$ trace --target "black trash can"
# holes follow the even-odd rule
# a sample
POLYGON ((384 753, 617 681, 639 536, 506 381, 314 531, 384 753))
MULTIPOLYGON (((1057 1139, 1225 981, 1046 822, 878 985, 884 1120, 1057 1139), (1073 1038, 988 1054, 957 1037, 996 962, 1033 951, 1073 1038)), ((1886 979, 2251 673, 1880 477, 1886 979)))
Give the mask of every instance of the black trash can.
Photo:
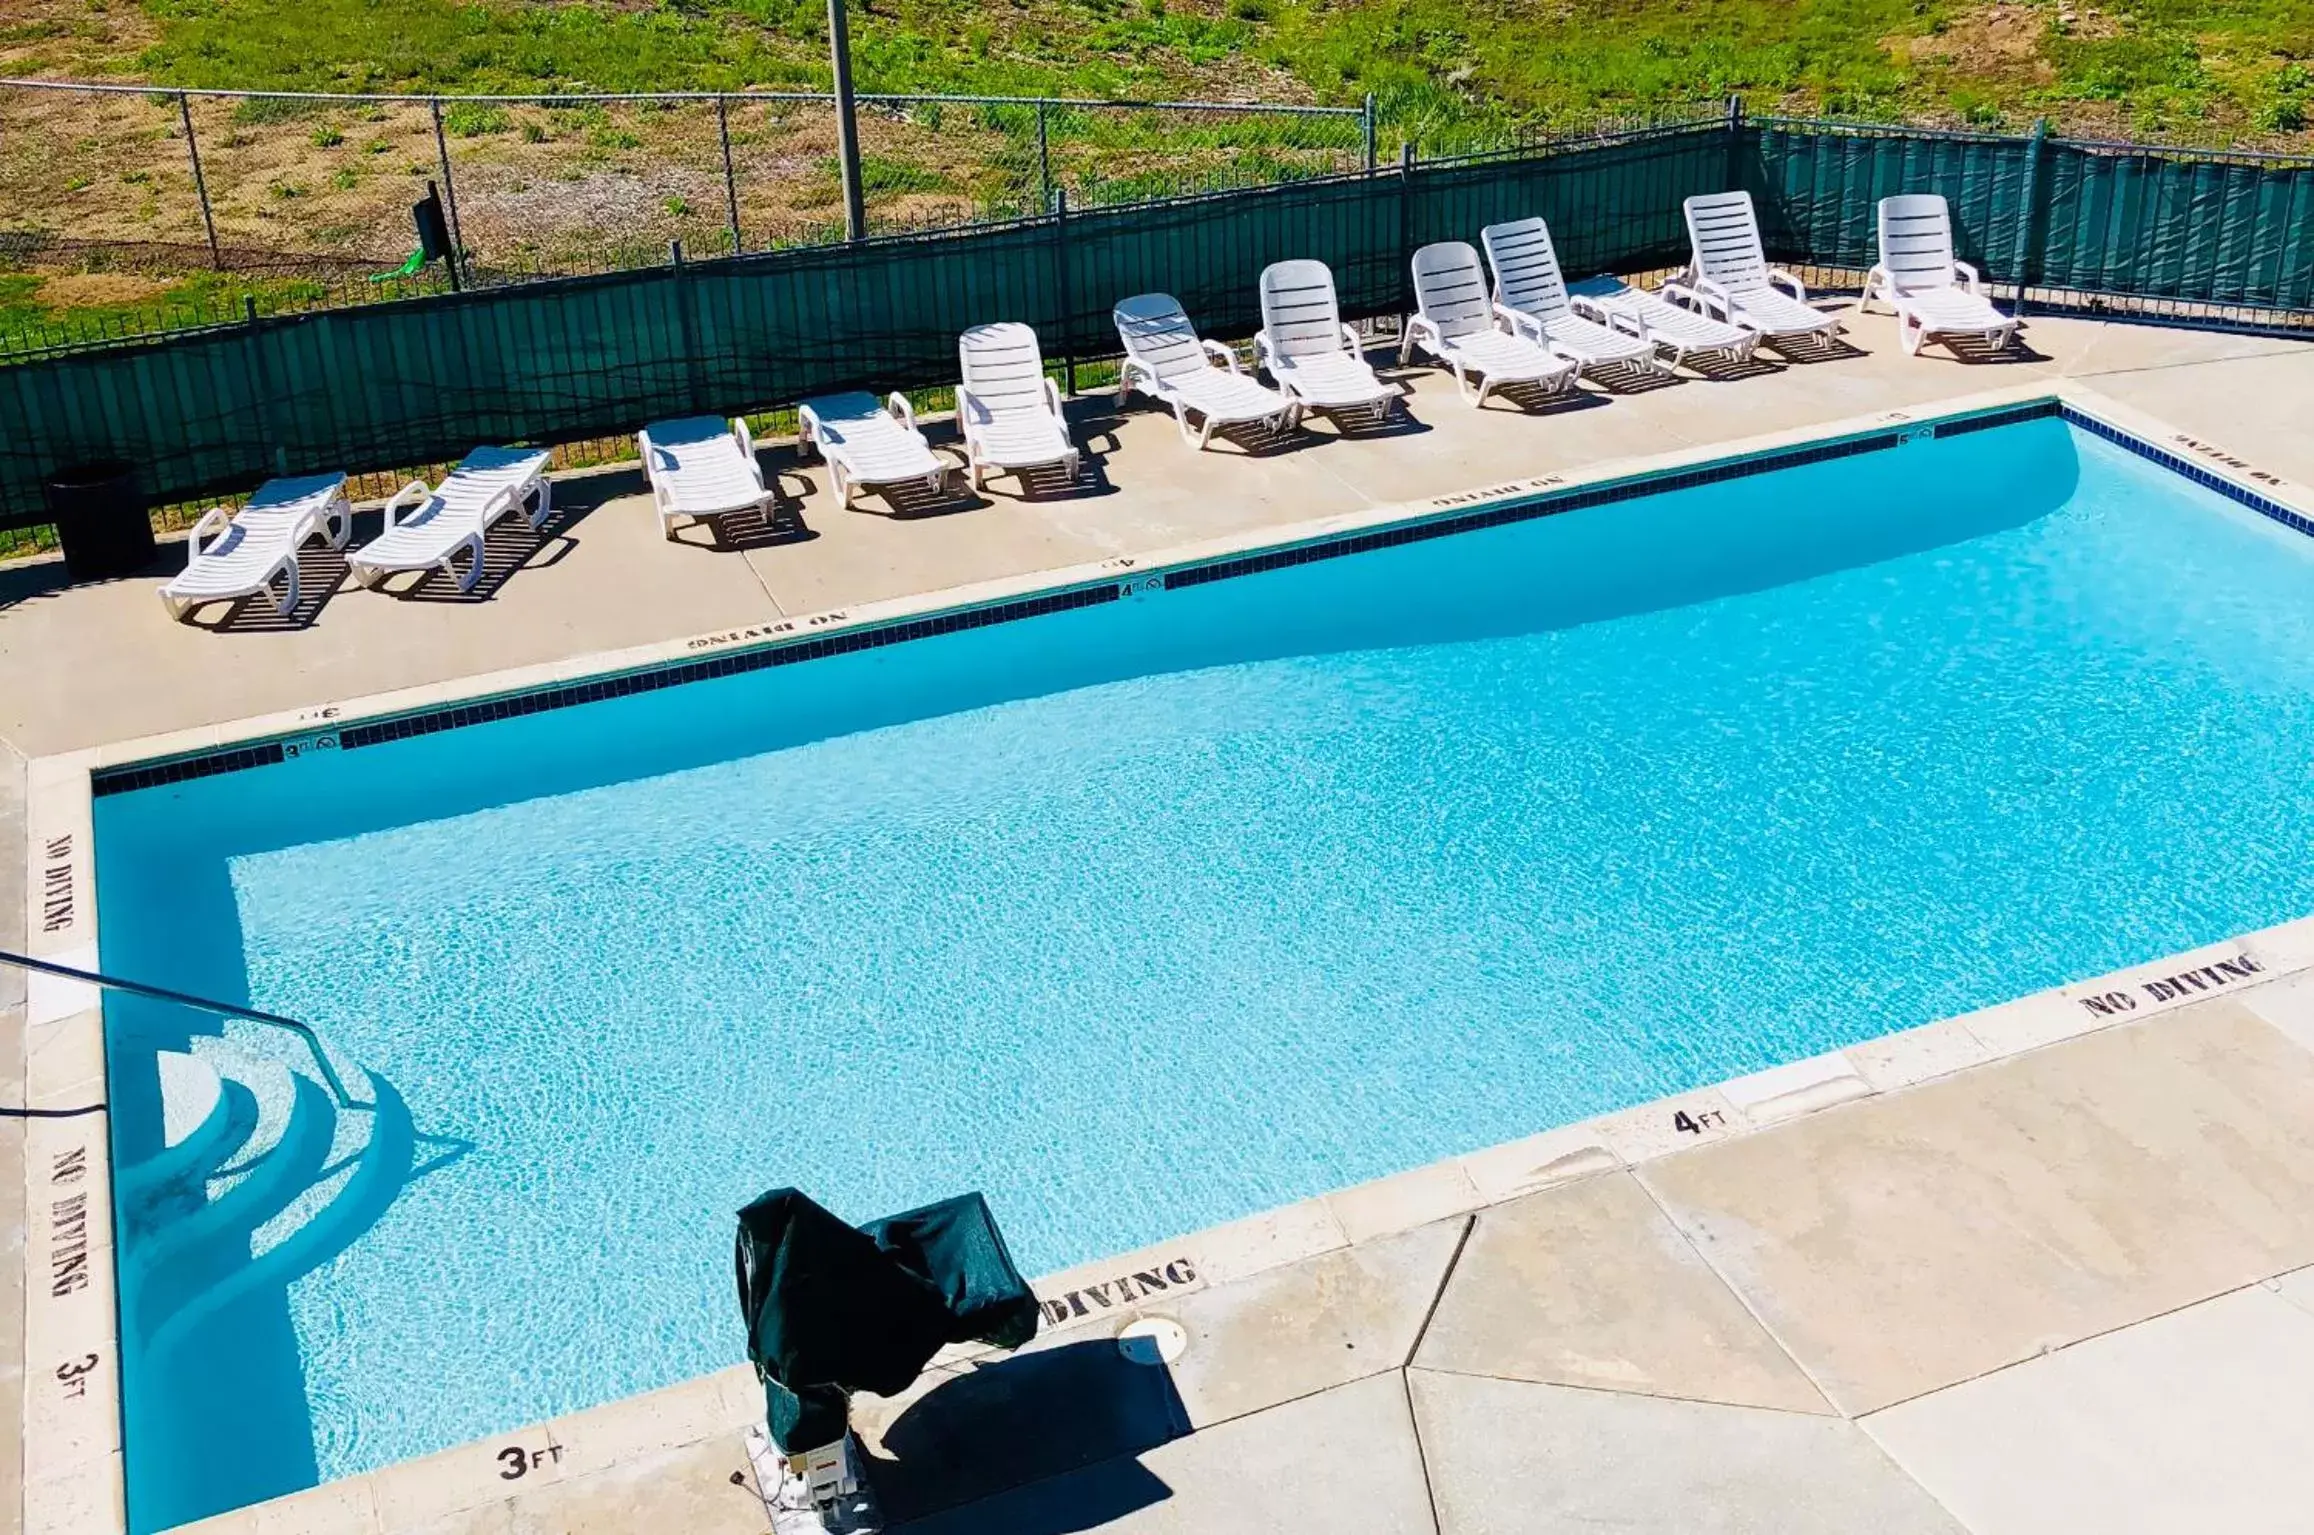
POLYGON ((132 465, 121 461, 104 461, 69 468, 47 484, 47 505, 57 528, 69 578, 75 582, 109 579, 138 572, 155 561, 156 545, 149 515, 132 465))

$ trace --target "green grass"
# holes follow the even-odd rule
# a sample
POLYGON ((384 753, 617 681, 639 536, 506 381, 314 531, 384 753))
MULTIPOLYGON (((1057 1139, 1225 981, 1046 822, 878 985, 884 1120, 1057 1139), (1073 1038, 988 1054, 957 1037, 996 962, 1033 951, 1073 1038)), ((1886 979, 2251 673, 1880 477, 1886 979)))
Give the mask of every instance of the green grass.
MULTIPOLYGON (((2298 58, 2314 57, 2314 8, 2299 0, 2145 0, 2104 12, 2080 0, 1992 8, 1974 0, 1184 0, 855 0, 851 34, 862 89, 1003 94, 1285 96, 1351 105, 1371 90, 1395 116, 1421 129, 1478 121, 1559 121, 1709 101, 1742 91, 1760 106, 1860 116, 1910 115, 2012 127, 2046 113, 2070 124, 2215 137, 2303 132, 2307 91, 2287 84, 2298 58), (1971 46, 1991 27, 2013 34, 2006 49, 1971 46)), ((825 85, 822 0, 663 0, 655 6, 560 0, 143 0, 158 41, 118 62, 121 71, 180 85, 298 89, 488 91, 802 88, 825 85)))
MULTIPOLYGON (((2314 149, 2314 4, 2298 0, 2054 0, 1726 0, 849 0, 856 78, 864 92, 1287 100, 1353 107, 1370 92, 1380 105, 1384 156, 1410 135, 1433 153, 1497 142, 1508 129, 1573 127, 1602 116, 1711 106, 1740 92, 1755 111, 1942 122, 2016 132, 2045 115, 2063 132, 2314 149)), ((824 0, 113 0, 84 19, 0 25, 14 73, 107 73, 167 85, 260 89, 498 93, 826 87, 824 0)), ((1357 141, 1355 122, 1238 118, 1217 125, 1211 145, 1177 118, 1156 134, 1134 114, 1055 112, 1047 121, 1052 156, 1095 202, 1302 171, 1357 141), (1162 139, 1176 159, 1135 153, 1162 139)), ((234 308, 247 288, 269 309, 307 304, 294 283, 194 276, 129 305, 58 301, 37 275, 0 273, 0 345, 43 328, 145 325, 152 313, 234 308)), ((443 125, 462 153, 485 157, 522 143, 569 140, 572 166, 640 164, 655 141, 636 114, 591 108, 535 113, 476 102, 446 109, 443 125)), ((286 220, 327 190, 398 175, 394 143, 307 103, 248 100, 233 113, 240 124, 302 123, 290 131, 328 154, 262 186, 267 208, 286 220)), ((1021 174, 997 188, 970 167, 877 156, 867 168, 872 190, 974 198, 1010 211, 1021 174)), ((1011 139, 1016 157, 1035 153, 1017 108, 947 108, 1011 139)), ((823 209, 839 201, 832 176, 812 161, 796 206, 823 209)), ((937 130, 942 109, 927 108, 917 122, 937 130)))
MULTIPOLYGON (((294 312, 343 302, 343 290, 319 279, 202 272, 173 280, 135 283, 136 297, 97 302, 69 289, 73 279, 40 272, 0 270, 0 355, 41 347, 90 343, 111 337, 239 320, 246 314, 246 300, 254 299, 261 314, 294 312), (66 297, 58 297, 58 282, 66 284, 66 297)), ((387 285, 364 285, 363 294, 399 297, 434 291, 444 280, 431 272, 419 278, 387 285)))

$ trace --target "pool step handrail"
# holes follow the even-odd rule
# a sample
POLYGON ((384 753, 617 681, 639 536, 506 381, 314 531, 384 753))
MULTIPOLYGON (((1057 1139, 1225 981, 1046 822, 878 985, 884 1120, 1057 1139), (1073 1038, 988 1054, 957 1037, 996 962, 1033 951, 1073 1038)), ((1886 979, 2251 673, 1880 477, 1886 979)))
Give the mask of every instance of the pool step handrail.
POLYGON ((354 1098, 328 1056, 317 1031, 302 1021, 250 1008, 8 951, 0 949, 0 964, 199 1009, 219 1016, 249 1021, 294 1033, 304 1042, 317 1070, 339 1109, 375 1111, 375 1103, 354 1098))

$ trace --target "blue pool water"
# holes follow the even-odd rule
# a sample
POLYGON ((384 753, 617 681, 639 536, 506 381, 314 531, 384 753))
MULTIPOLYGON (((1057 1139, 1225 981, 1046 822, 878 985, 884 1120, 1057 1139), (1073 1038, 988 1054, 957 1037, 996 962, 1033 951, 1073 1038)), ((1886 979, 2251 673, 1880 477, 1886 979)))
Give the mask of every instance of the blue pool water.
MULTIPOLYGON (((156 1264, 130 1314, 128 1394, 133 1511, 144 1529, 693 1376, 742 1357, 728 1261, 732 1211, 762 1188, 793 1182, 855 1220, 982 1188, 1027 1271, 1047 1271, 1347 1184, 2314 911, 2314 545, 2066 426, 2044 421, 99 801, 101 934, 110 968, 311 1019, 406 1103, 416 1146, 385 1202, 157 1345, 139 1336, 241 1260, 156 1264)), ((131 1165, 161 1143, 155 1047, 185 1048, 189 1017, 120 1006, 112 1014, 118 1156, 131 1165)), ((124 1220, 130 1267, 168 1213, 124 1220)))

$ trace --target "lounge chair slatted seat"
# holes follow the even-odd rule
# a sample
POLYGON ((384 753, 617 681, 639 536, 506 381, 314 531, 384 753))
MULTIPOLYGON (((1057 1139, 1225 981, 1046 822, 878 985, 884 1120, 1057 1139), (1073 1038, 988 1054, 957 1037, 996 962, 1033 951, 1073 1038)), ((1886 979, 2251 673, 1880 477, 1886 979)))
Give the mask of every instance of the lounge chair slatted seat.
POLYGON ((331 548, 343 549, 351 533, 351 508, 344 491, 345 475, 336 473, 265 481, 237 513, 216 506, 201 517, 188 540, 186 569, 159 589, 161 598, 173 617, 181 621, 212 602, 236 602, 270 590, 277 581, 283 589, 274 606, 282 618, 294 612, 300 598, 298 551, 317 535, 331 548))
POLYGON ((1809 306, 1804 285, 1791 273, 1768 265, 1750 193, 1737 191, 1688 197, 1682 205, 1691 239, 1691 266, 1683 287, 1702 303, 1706 313, 1738 327, 1754 330, 1771 343, 1809 337, 1827 337, 1840 329, 1838 316, 1809 306))
POLYGON ((638 437, 645 473, 664 535, 672 539, 679 524, 705 522, 752 510, 768 511, 775 497, 766 483, 745 420, 702 416, 661 421, 646 428, 638 437))
POLYGON ((1073 482, 1081 457, 1069 434, 1058 389, 1046 372, 1035 332, 1026 324, 1007 322, 972 327, 959 337, 960 383, 957 398, 957 422, 964 439, 972 487, 980 490, 990 474, 1056 467, 1073 482))
POLYGON ((1751 360, 1760 334, 1710 317, 1693 291, 1676 282, 1668 282, 1655 292, 1632 287, 1613 277, 1602 277, 1572 285, 1570 297, 1596 306, 1605 313, 1627 315, 1640 323, 1647 337, 1674 369, 1691 357, 1717 357, 1739 364, 1751 360))
POLYGON ((1182 439, 1196 449, 1206 448, 1216 428, 1260 423, 1272 431, 1288 430, 1299 421, 1299 408, 1281 392, 1265 387, 1245 373, 1235 353, 1219 343, 1200 338, 1177 300, 1168 294, 1152 293, 1127 298, 1114 307, 1113 319, 1126 355, 1119 377, 1118 402, 1121 407, 1135 388, 1173 410, 1182 439), (1202 423, 1192 430, 1193 415, 1202 423))
POLYGON ((895 390, 882 404, 865 391, 811 398, 799 404, 799 449, 817 452, 827 461, 840 504, 849 508, 863 489, 919 485, 929 494, 937 494, 945 487, 951 464, 935 454, 918 428, 908 400, 895 390))
POLYGON ((1571 387, 1580 365, 1535 335, 1516 332, 1509 314, 1491 301, 1477 252, 1465 242, 1442 242, 1419 248, 1411 263, 1418 310, 1408 322, 1401 340, 1401 361, 1418 348, 1452 370, 1462 397, 1481 408, 1492 391, 1507 384, 1527 384, 1555 394, 1571 387), (1480 381, 1474 393, 1470 380, 1475 374, 1480 381))
POLYGON ((542 527, 551 514, 551 484, 545 473, 551 456, 544 450, 478 446, 432 490, 416 479, 401 489, 385 506, 385 528, 380 536, 349 557, 349 567, 362 585, 375 586, 398 571, 439 569, 456 581, 460 591, 470 591, 481 577, 487 533, 498 521, 520 509, 530 529, 542 527), (467 556, 467 569, 461 577, 455 567, 460 554, 467 556))
POLYGON ((1403 392, 1398 385, 1380 380, 1365 358, 1355 333, 1342 321, 1331 271, 1320 261, 1302 259, 1274 263, 1263 270, 1259 283, 1262 327, 1254 337, 1257 357, 1282 392, 1305 410, 1329 413, 1373 412, 1386 417, 1401 405, 1403 392))
POLYGON ((1957 259, 1948 203, 1940 194, 1912 194, 1881 199, 1877 209, 1880 261, 1867 275, 1859 306, 1860 312, 1877 298, 1890 304, 1898 319, 1900 343, 1907 355, 1916 355, 1931 338, 1973 337, 1994 348, 2005 346, 2018 332, 2021 321, 1998 310, 1985 296, 1977 269, 1957 259))
POLYGON ((1658 360, 1644 322, 1632 315, 1613 313, 1569 293, 1545 222, 1536 216, 1482 228, 1481 240, 1493 278, 1493 304, 1515 333, 1530 336, 1588 373, 1623 365, 1647 374, 1667 374, 1669 370, 1658 360))

